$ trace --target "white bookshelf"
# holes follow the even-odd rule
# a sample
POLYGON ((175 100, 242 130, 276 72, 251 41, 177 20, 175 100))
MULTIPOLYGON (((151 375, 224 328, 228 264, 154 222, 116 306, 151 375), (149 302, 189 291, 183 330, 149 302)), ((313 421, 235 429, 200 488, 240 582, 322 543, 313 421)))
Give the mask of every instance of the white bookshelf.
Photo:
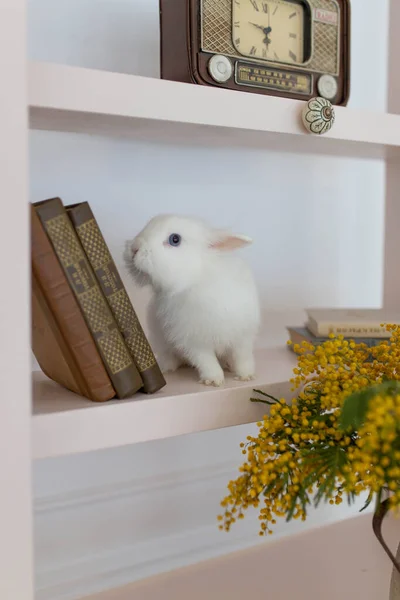
MULTIPOLYGON (((295 358, 283 347, 260 352, 258 376, 256 382, 242 383, 229 379, 223 389, 203 388, 193 378, 193 374, 184 371, 169 378, 167 388, 155 396, 97 405, 89 404, 36 374, 33 378, 33 416, 32 411, 29 314, 30 288, 27 140, 29 128, 51 131, 85 133, 148 140, 158 144, 168 139, 185 145, 195 138, 197 143, 206 146, 236 146, 246 151, 253 148, 369 159, 383 157, 386 161, 386 218, 384 303, 388 306, 399 306, 400 282, 398 263, 400 252, 400 205, 398 194, 400 183, 400 71, 397 60, 399 53, 400 2, 391 0, 390 37, 389 112, 370 112, 347 108, 336 108, 337 118, 333 131, 321 138, 304 133, 299 116, 300 102, 232 92, 129 75, 48 63, 28 62, 26 48, 26 0, 3 0, 0 4, 0 64, 2 87, 0 110, 2 117, 0 148, 2 171, 0 186, 5 218, 0 221, 0 264, 4 289, 0 323, 0 388, 2 392, 0 423, 0 468, 3 484, 0 499, 0 598, 7 600, 33 600, 31 460, 96 450, 247 423, 257 420, 265 411, 263 406, 248 403, 252 387, 261 387, 279 395, 287 388, 295 358)), ((124 600, 130 596, 117 591, 113 594, 97 596, 124 600)))
POLYGON ((291 387, 289 380, 296 362, 295 356, 286 348, 259 350, 256 356, 258 378, 250 382, 235 381, 229 374, 223 388, 205 387, 197 382, 195 374, 189 369, 167 375, 167 387, 152 396, 138 394, 132 399, 112 401, 99 405, 84 400, 75 394, 62 388, 37 371, 33 376, 33 399, 34 405, 32 443, 34 459, 84 452, 142 442, 254 422, 262 418, 266 411, 266 405, 249 402, 253 388, 260 388, 278 397, 288 397, 291 387))
POLYGON ((55 64, 34 62, 29 65, 28 90, 30 125, 33 129, 122 136, 158 141, 166 140, 183 142, 193 140, 206 145, 225 144, 303 153, 313 153, 364 158, 380 158, 389 155, 400 156, 400 114, 377 113, 341 107, 335 107, 337 116, 334 128, 325 136, 313 136, 305 132, 300 118, 302 101, 269 97, 137 76, 55 64))
POLYGON ((1 120, 0 157, 1 165, 0 188, 3 203, 7 197, 7 217, 0 220, 0 269, 4 278, 4 294, 1 304, 0 329, 0 385, 2 392, 0 427, 0 470, 3 483, 0 498, 0 527, 2 531, 2 539, 0 543, 0 598, 33 600, 32 523, 32 512, 30 434, 31 404, 30 390, 29 311, 29 238, 27 202, 28 192, 28 138, 26 80, 25 73, 26 59, 25 20, 26 8, 24 0, 5 0, 0 3, 0 68, 3 93, 0 94, 0 108, 1 120))

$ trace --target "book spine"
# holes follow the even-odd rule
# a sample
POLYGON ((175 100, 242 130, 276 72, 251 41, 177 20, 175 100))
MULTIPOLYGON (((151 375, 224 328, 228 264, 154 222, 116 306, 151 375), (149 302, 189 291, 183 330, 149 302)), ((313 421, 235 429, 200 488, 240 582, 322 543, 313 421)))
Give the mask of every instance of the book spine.
MULTIPOLYGON (((330 338, 326 336, 320 336, 318 337, 314 336, 306 330, 301 328, 292 328, 288 327, 289 337, 293 344, 300 344, 304 341, 312 344, 315 346, 321 345, 325 342, 330 340, 330 338)), ((373 347, 378 345, 383 342, 387 341, 387 339, 372 337, 364 337, 355 339, 351 337, 345 337, 345 340, 349 341, 353 339, 358 344, 364 343, 369 347, 373 347)))
POLYGON ((320 337, 328 336, 331 332, 335 335, 342 335, 346 337, 360 338, 369 337, 385 339, 389 337, 387 330, 379 325, 365 325, 361 326, 359 325, 332 323, 321 323, 317 325, 317 336, 320 337))
POLYGON ((73 224, 96 277, 124 339, 130 353, 143 380, 143 390, 147 393, 153 393, 165 386, 166 382, 156 361, 154 354, 142 328, 110 252, 88 202, 84 202, 79 204, 66 207, 67 212, 73 224))
POLYGON ((35 209, 51 243, 70 286, 73 291, 88 327, 96 344, 104 365, 119 398, 124 398, 133 394, 141 388, 143 384, 141 377, 134 364, 107 303, 92 271, 89 263, 66 211, 60 199, 55 198, 34 204, 35 209))
MULTIPOLYGON (((361 343, 365 344, 369 347, 374 347, 387 340, 387 338, 358 338, 346 337, 347 340, 353 339, 357 344, 361 344, 361 343)), ((314 345, 320 345, 330 339, 329 337, 318 337, 318 338, 307 340, 314 345)))
POLYGON ((113 398, 115 393, 94 341, 86 324, 74 295, 65 276, 45 231, 34 209, 31 205, 31 250, 32 272, 32 349, 42 369, 49 377, 91 400, 101 402, 113 398), (54 352, 49 349, 49 342, 53 344, 54 352), (73 385, 65 385, 67 381, 73 385))

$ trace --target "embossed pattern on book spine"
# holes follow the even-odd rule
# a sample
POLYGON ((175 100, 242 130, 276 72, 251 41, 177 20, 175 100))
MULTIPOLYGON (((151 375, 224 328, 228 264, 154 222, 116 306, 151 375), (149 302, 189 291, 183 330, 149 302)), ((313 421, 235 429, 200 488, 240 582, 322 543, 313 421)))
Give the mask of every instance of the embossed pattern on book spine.
POLYGON ((59 262, 74 293, 86 322, 94 340, 118 397, 124 398, 133 394, 143 386, 143 382, 129 352, 105 298, 102 292, 79 240, 60 198, 55 198, 34 204, 35 209, 43 225, 55 251, 59 262))
POLYGON ((58 255, 69 280, 77 295, 91 331, 96 338, 112 374, 116 374, 130 366, 132 360, 117 329, 112 329, 113 321, 112 316, 100 291, 88 268, 83 252, 76 240, 72 226, 67 216, 63 214, 46 221, 45 225, 48 235, 57 249, 58 255))
POLYGON ((71 390, 94 401, 107 401, 116 395, 94 339, 84 318, 75 295, 69 283, 55 251, 34 207, 31 204, 31 249, 32 271, 32 349, 42 369, 50 378, 71 390))
POLYGON ((134 310, 106 244, 94 219, 91 219, 80 225, 76 226, 76 230, 85 251, 96 273, 104 294, 107 298, 113 314, 120 329, 123 333, 125 341, 141 374, 156 364, 156 359, 142 329, 138 318, 134 310))

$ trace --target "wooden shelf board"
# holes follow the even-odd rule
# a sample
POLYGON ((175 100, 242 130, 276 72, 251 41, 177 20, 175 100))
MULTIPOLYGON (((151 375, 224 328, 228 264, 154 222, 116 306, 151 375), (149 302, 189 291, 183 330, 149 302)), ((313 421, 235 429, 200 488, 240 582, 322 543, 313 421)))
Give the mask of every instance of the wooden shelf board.
POLYGON ((112 401, 100 404, 91 402, 63 388, 49 379, 40 372, 33 372, 33 458, 37 459, 114 447, 243 424, 257 421, 265 412, 265 405, 250 403, 252 389, 261 387, 278 396, 287 395, 290 391, 289 380, 296 362, 296 356, 286 347, 257 351, 257 379, 251 382, 236 382, 229 373, 223 388, 207 387, 197 382, 195 372, 186 368, 167 376, 167 386, 161 391, 153 395, 136 394, 132 399, 112 401))
POLYGON ((30 127, 36 129, 123 136, 169 143, 243 146, 269 148, 277 151, 304 152, 373 158, 400 155, 400 115, 366 112, 336 106, 336 121, 332 131, 323 136, 314 136, 306 133, 300 119, 303 102, 259 95, 104 71, 47 63, 33 63, 29 67, 29 83, 30 127))

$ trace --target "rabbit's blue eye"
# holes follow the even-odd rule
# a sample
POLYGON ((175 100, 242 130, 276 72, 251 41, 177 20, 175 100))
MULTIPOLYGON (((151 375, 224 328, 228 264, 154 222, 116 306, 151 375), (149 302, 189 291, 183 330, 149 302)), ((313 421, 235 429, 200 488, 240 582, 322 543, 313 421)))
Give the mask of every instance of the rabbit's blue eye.
POLYGON ((179 246, 181 242, 181 237, 179 234, 175 233, 174 233, 169 236, 168 244, 172 246, 179 246))

